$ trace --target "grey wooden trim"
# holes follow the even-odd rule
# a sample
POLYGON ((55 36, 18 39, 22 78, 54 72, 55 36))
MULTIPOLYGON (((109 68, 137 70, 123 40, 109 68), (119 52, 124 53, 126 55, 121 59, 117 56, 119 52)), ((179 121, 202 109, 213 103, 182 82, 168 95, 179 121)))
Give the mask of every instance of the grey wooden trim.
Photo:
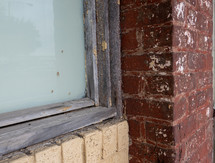
POLYGON ((93 107, 92 108, 88 108, 76 111, 74 111, 65 114, 33 121, 24 123, 25 124, 16 125, 5 128, 0 129, 0 156, 7 153, 41 142, 55 137, 60 135, 66 133, 97 123, 109 118, 116 116, 115 108, 93 107))
POLYGON ((17 111, 0 114, 0 127, 1 127, 18 123, 26 121, 32 120, 49 116, 63 113, 82 108, 89 107, 94 105, 94 101, 88 98, 84 98, 84 99, 77 100, 64 102, 48 105, 37 107, 20 110, 17 111))
POLYGON ((98 79, 97 60, 97 49, 96 30, 96 17, 95 4, 95 0, 84 0, 84 20, 85 40, 85 47, 86 55, 85 53, 86 61, 86 70, 87 96, 95 101, 95 103, 98 107, 99 103, 98 86, 98 79))
POLYGON ((112 91, 111 93, 112 103, 115 104, 115 105, 117 109, 118 117, 122 117, 123 113, 122 108, 122 94, 121 85, 122 81, 121 76, 121 48, 120 29, 120 6, 119 2, 121 1, 113 0, 115 1, 110 0, 109 3, 109 16, 110 40, 110 63, 111 85, 112 91))
POLYGON ((108 18, 109 13, 108 0, 103 0, 101 1, 96 1, 96 18, 97 22, 96 25, 97 39, 98 67, 98 75, 99 86, 98 84, 99 92, 99 103, 103 106, 107 107, 111 107, 112 106, 111 95, 111 88, 110 69, 110 58, 109 39, 109 16, 108 18))

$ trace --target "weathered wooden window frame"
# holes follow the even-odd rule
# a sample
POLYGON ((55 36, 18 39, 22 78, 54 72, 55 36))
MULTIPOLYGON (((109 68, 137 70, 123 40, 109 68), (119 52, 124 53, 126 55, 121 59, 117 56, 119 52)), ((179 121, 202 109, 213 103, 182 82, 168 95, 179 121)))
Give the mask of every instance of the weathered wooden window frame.
POLYGON ((118 117, 122 117, 121 83, 120 39, 119 12, 119 5, 118 1, 106 0, 101 1, 91 0, 84 0, 84 21, 85 33, 86 65, 87 98, 79 100, 54 104, 17 111, 6 113, 0 115, 0 156, 5 154, 52 138, 81 128, 93 124, 100 122, 109 118, 118 117))

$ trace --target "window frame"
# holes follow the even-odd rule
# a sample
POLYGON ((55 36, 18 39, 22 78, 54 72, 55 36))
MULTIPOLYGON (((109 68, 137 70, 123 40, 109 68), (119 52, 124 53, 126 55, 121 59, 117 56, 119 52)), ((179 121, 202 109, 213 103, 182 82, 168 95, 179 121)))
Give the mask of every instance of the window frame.
POLYGON ((87 93, 86 91, 87 97, 82 99, 60 103, 37 107, 33 109, 27 109, 6 113, 0 114, 0 156, 8 153, 55 137, 102 121, 113 117, 122 118, 122 112, 121 81, 121 56, 120 49, 121 45, 120 40, 120 23, 119 1, 112 1, 106 0, 102 1, 90 0, 83 0, 84 10, 85 53, 87 93))

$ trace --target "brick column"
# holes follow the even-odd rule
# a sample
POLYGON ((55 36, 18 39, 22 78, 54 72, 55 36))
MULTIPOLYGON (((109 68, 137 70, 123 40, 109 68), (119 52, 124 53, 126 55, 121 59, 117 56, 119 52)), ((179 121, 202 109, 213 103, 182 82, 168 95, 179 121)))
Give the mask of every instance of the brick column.
POLYGON ((213 131, 212 127, 212 108, 213 102, 212 94, 213 90, 212 85, 212 16, 212 0, 121 0, 121 20, 122 42, 122 70, 124 111, 128 119, 129 125, 131 143, 130 148, 130 163, 157 162, 163 162, 167 163, 176 162, 188 162, 195 163, 199 161, 203 163, 212 162, 213 131))

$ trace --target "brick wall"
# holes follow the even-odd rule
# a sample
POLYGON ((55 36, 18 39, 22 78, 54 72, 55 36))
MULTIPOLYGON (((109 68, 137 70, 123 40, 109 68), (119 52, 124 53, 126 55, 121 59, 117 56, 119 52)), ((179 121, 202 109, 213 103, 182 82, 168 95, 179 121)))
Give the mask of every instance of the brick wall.
POLYGON ((155 162, 200 162, 205 163, 207 162, 212 163, 212 141, 213 137, 212 120, 212 107, 213 103, 212 96, 212 37, 212 0, 121 0, 121 24, 122 50, 123 94, 124 111, 128 119, 129 125, 131 143, 130 148, 130 163, 155 162))
POLYGON ((4 156, 5 157, 0 157, 0 163, 128 163, 128 125, 126 121, 108 121, 110 122, 103 123, 82 129, 77 131, 73 133, 66 134, 56 138, 21 150, 4 156))

